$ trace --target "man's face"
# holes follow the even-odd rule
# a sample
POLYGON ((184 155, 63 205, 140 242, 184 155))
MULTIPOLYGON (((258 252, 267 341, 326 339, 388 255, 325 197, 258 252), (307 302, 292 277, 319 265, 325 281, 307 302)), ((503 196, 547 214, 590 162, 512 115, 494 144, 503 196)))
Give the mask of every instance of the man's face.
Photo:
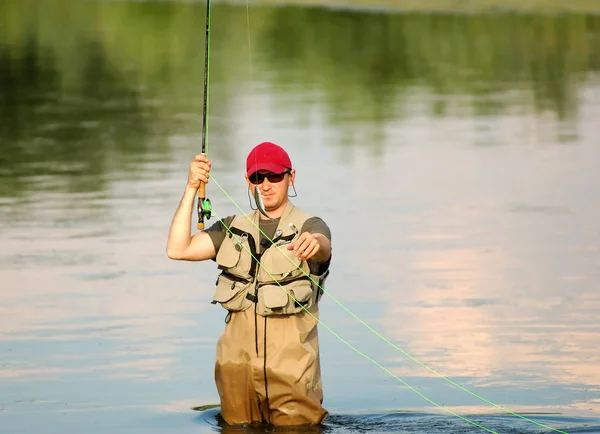
POLYGON ((266 211, 270 212, 275 211, 286 205, 288 198, 288 188, 293 184, 295 177, 295 170, 287 170, 282 173, 275 173, 268 171, 260 170, 246 178, 250 188, 253 193, 255 188, 258 188, 266 211))

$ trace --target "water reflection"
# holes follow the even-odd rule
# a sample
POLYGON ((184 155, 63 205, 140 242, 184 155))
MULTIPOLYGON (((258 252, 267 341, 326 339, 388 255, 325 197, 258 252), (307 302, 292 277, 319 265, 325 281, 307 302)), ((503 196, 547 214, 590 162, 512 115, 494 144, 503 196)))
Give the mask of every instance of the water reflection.
POLYGON ((57 69, 55 56, 34 39, 12 58, 5 52, 0 57, 0 70, 3 93, 0 115, 3 121, 0 128, 0 144, 2 152, 0 171, 7 182, 3 182, 0 192, 2 196, 17 196, 33 187, 43 191, 64 191, 72 193, 106 191, 106 173, 124 164, 127 160, 152 151, 152 142, 143 138, 150 135, 150 129, 140 105, 140 97, 131 83, 125 83, 115 74, 110 73, 112 68, 99 47, 92 42, 82 50, 84 84, 74 92, 61 88, 61 79, 65 71, 57 69))
MULTIPOLYGON (((500 403, 506 398, 492 390, 507 387, 527 393, 534 389, 543 390, 548 403, 554 405, 560 389, 591 398, 598 395, 598 351, 592 340, 597 339, 599 299, 591 290, 598 278, 595 224, 590 224, 587 215, 599 215, 598 206, 580 198, 598 193, 598 181, 590 163, 600 158, 593 121, 586 114, 576 126, 581 133, 577 154, 565 159, 568 150, 549 140, 545 145, 554 149, 533 151, 526 157, 507 162, 512 150, 500 148, 477 154, 462 146, 452 148, 450 140, 470 144, 467 129, 453 128, 453 137, 426 143, 427 153, 406 148, 387 152, 388 163, 378 170, 378 180, 384 185, 396 185, 390 196, 411 203, 413 207, 399 207, 396 213, 378 219, 386 231, 382 234, 370 234, 366 242, 386 249, 375 255, 364 274, 374 276, 369 283, 380 288, 374 298, 382 304, 379 322, 385 335, 429 366, 464 385, 468 377, 468 389, 485 390, 483 395, 500 403), (557 245, 557 237, 568 234, 567 245, 557 245), (486 184, 485 192, 472 186, 486 184), (413 192, 418 185, 418 198, 413 192)), ((421 375, 436 376, 402 355, 388 350, 386 360, 393 365, 396 374, 413 380, 421 375)), ((598 412, 598 406, 592 399, 587 410, 598 412)), ((438 124, 440 137, 448 136, 443 124, 438 124)), ((582 113, 594 112, 594 108, 582 104, 582 113)), ((356 194, 368 195, 368 186, 356 194)))
POLYGON ((318 8, 299 11, 287 7, 273 10, 274 17, 264 34, 268 54, 278 70, 277 83, 287 88, 315 88, 321 91, 330 109, 332 123, 345 123, 349 116, 367 123, 414 116, 410 105, 403 104, 416 88, 423 87, 435 95, 427 112, 440 117, 456 115, 495 116, 514 110, 528 112, 533 108, 539 111, 553 111, 559 120, 571 120, 576 117, 579 88, 590 71, 598 71, 599 61, 597 46, 590 43, 600 29, 600 19, 583 15, 555 16, 488 15, 364 14, 349 12, 328 12, 318 8), (462 96, 456 102, 448 96, 462 96))
MULTIPOLYGON (((594 15, 373 13, 294 7, 251 7, 249 42, 245 7, 218 4, 214 6, 209 154, 215 162, 215 177, 244 207, 243 159, 250 146, 269 135, 289 147, 299 168, 299 205, 313 208, 335 227, 336 273, 329 278, 331 293, 431 367, 513 409, 600 413, 598 360, 598 208, 597 133, 600 57, 600 17, 594 15), (248 41, 252 50, 252 75, 249 62, 248 41)), ((199 148, 202 93, 204 12, 203 2, 94 2, 9 0, 0 3, 0 283, 0 380, 4 394, 0 403, 14 422, 28 413, 19 404, 32 394, 57 409, 67 402, 86 419, 99 408, 123 408, 164 412, 167 402, 193 403, 173 411, 178 415, 200 402, 215 402, 212 380, 214 343, 223 325, 223 312, 210 305, 214 265, 173 264, 164 257, 165 233, 183 187, 188 160, 199 148)), ((363 370, 359 358, 324 352, 328 406, 335 409, 327 429, 337 432, 435 432, 432 414, 407 418, 392 414, 353 418, 339 415, 348 408, 422 408, 420 397, 381 382, 382 373, 363 370)), ((443 381, 389 348, 381 349, 376 339, 325 297, 323 319, 359 346, 376 350, 370 355, 435 398, 468 414, 478 405, 455 390, 444 395, 443 381)), ((209 185, 216 212, 222 217, 237 210, 215 185, 209 185)), ((45 414, 27 421, 33 432, 57 416, 45 414)), ((444 418, 437 431, 468 429, 444 418)), ((497 418, 491 426, 529 432, 497 418)))
MULTIPOLYGON (((245 8, 217 5, 214 11, 212 115, 217 155, 227 158, 236 146, 227 135, 240 92, 276 90, 275 105, 296 118, 299 128, 313 122, 306 107, 324 105, 325 120, 334 128, 343 125, 338 140, 348 146, 369 144, 376 151, 386 141, 386 125, 417 116, 463 116, 490 117, 508 113, 551 112, 566 125, 561 128, 565 140, 575 141, 578 133, 573 124, 577 118, 581 87, 600 66, 600 49, 591 42, 600 36, 600 17, 577 14, 552 16, 532 15, 371 14, 316 8, 251 8, 250 45, 257 55, 250 69, 245 8), (435 96, 417 114, 411 101, 423 91, 435 96)), ((0 80, 2 84, 0 140, 0 170, 8 181, 2 183, 2 196, 13 196, 27 190, 32 174, 55 176, 65 181, 67 191, 98 191, 106 188, 105 172, 112 170, 134 171, 145 155, 167 155, 170 147, 163 137, 173 131, 198 134, 200 128, 203 27, 203 4, 185 3, 91 2, 84 7, 68 0, 60 0, 61 10, 70 10, 68 24, 50 1, 32 2, 11 0, 2 4, 3 28, 7 29, 0 41, 0 80)))

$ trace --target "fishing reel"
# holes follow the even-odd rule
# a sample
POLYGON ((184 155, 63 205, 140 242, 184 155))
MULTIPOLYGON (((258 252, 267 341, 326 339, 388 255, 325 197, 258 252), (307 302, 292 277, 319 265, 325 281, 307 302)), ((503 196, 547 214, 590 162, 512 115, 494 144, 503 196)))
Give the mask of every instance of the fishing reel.
POLYGON ((204 219, 206 218, 207 220, 211 218, 212 208, 210 199, 203 197, 199 197, 197 206, 198 218, 198 224, 197 226, 199 230, 204 229, 204 219))

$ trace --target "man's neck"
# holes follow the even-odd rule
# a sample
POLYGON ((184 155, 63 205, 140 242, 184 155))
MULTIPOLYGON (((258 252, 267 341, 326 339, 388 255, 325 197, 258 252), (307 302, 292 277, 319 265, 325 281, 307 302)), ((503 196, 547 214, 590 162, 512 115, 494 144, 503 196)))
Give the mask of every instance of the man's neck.
POLYGON ((259 213, 260 217, 261 220, 278 219, 283 215, 288 204, 287 200, 286 202, 276 209, 271 211, 267 210, 265 210, 269 216, 269 218, 268 218, 261 213, 259 213))
POLYGON ((270 220, 282 218, 281 217, 283 213, 283 212, 278 210, 272 212, 266 211, 269 216, 269 217, 264 216, 262 213, 258 213, 260 214, 260 220, 270 220))

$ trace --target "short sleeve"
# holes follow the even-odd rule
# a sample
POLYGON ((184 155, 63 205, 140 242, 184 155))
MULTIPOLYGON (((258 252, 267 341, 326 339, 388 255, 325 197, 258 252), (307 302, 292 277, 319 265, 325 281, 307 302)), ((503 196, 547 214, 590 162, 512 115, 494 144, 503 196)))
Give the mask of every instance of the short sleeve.
POLYGON ((218 252, 222 243, 226 236, 228 232, 228 228, 230 227, 233 220, 235 216, 229 216, 216 222, 209 227, 202 231, 205 232, 209 235, 213 243, 216 252, 218 252))
MULTIPOLYGON (((318 233, 322 234, 326 237, 331 241, 331 233, 330 229, 327 225, 321 218, 317 217, 311 217, 307 219, 303 225, 301 232, 318 233)), ((310 268, 311 273, 319 275, 325 273, 329 268, 331 260, 331 255, 326 261, 320 263, 312 260, 308 260, 308 264, 310 268)))
POLYGON ((327 225, 321 218, 317 217, 309 217, 305 222, 302 228, 301 232, 318 233, 322 234, 328 238, 331 242, 331 233, 330 229, 327 225))

